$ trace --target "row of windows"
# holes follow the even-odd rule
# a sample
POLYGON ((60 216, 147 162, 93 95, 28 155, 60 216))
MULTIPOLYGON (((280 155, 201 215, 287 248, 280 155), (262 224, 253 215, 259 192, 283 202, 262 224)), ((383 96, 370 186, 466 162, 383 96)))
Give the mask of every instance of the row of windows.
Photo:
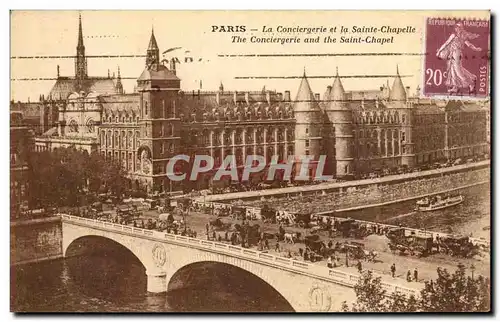
POLYGON ((243 143, 248 144, 260 144, 266 142, 275 142, 294 141, 294 129, 268 129, 266 133, 262 128, 255 129, 249 128, 245 130, 239 129, 231 131, 211 131, 205 130, 201 132, 193 131, 186 133, 182 136, 185 144, 192 146, 209 146, 211 143, 213 146, 224 145, 233 145, 233 135, 234 137, 234 144, 238 145, 243 143))
POLYGON ((362 124, 390 124, 399 123, 406 124, 408 119, 404 113, 400 118, 398 111, 393 114, 389 113, 385 114, 386 113, 369 112, 369 113, 357 115, 355 118, 355 123, 362 124))
POLYGON ((122 132, 109 130, 107 131, 100 131, 100 141, 102 145, 108 148, 116 148, 131 149, 135 149, 139 147, 139 138, 140 136, 139 131, 120 131, 122 132))
MULTIPOLYGON (((380 136, 381 140, 385 140, 387 138, 391 138, 391 134, 393 139, 398 138, 399 135, 401 135, 401 139, 402 141, 406 141, 406 134, 404 130, 397 130, 399 129, 389 130, 381 129, 380 132, 380 136)), ((359 130, 358 133, 358 139, 362 139, 367 138, 377 139, 379 134, 379 131, 375 130, 369 130, 363 131, 365 130, 359 130)))
POLYGON ((174 118, 176 114, 176 101, 171 101, 162 99, 161 104, 161 108, 155 110, 155 108, 154 101, 151 102, 151 106, 148 106, 148 101, 143 101, 145 115, 149 117, 149 116, 157 118, 174 118), (151 115, 150 116, 150 112, 155 111, 158 113, 151 113, 151 115))

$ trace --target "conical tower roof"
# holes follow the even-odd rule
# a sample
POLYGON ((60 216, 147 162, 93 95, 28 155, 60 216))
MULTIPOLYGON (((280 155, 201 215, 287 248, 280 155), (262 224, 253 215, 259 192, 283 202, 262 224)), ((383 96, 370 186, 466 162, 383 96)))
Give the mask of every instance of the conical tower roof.
POLYGON ((340 77, 339 76, 338 69, 337 67, 336 72, 336 73, 330 94, 332 100, 338 100, 343 101, 344 99, 345 91, 342 84, 340 77))
POLYGON ((314 95, 312 91, 306 75, 305 70, 299 86, 294 104, 294 109, 297 113, 297 111, 313 111, 320 110, 318 104, 315 100, 314 95))
POLYGON ((348 107, 345 103, 345 91, 340 77, 338 71, 338 67, 336 70, 336 75, 334 79, 330 93, 329 101, 330 99, 329 108, 331 110, 335 110, 344 109, 348 107))
POLYGON ((398 101, 405 102, 406 100, 407 95, 401 78, 399 74, 399 69, 397 65, 397 74, 392 87, 390 90, 389 99, 392 101, 398 101))
POLYGON ((152 31, 149 44, 148 47, 148 51, 151 50, 159 50, 156 39, 155 38, 154 31, 152 28, 152 31))

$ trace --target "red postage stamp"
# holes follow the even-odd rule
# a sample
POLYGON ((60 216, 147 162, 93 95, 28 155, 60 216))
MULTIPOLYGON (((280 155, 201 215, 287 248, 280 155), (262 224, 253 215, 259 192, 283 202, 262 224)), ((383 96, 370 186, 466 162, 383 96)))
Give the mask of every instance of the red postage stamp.
POLYGON ((489 55, 490 33, 490 24, 488 20, 474 20, 450 18, 427 18, 426 23, 425 54, 424 68, 423 91, 424 96, 447 96, 485 98, 489 96, 489 78, 490 62, 489 55))

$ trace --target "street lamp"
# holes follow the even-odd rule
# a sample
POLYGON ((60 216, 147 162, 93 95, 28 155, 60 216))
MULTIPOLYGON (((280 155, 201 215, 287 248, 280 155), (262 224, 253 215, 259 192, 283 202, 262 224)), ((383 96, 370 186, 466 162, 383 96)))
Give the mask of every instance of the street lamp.
POLYGON ((346 248, 346 259, 345 264, 346 262, 346 267, 350 267, 347 265, 349 265, 348 260, 348 256, 349 248, 346 248))

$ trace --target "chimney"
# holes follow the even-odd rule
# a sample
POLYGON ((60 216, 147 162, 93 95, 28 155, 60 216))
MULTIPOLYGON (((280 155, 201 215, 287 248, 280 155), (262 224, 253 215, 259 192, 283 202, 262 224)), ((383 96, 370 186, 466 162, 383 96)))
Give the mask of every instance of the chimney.
POLYGON ((216 101, 217 105, 220 105, 220 92, 217 92, 216 95, 216 101))
POLYGON ((237 91, 234 91, 233 96, 233 100, 234 104, 237 104, 237 91))
POLYGON ((271 95, 270 91, 266 91, 266 99, 268 104, 270 105, 271 103, 271 95))
POLYGON ((320 100, 320 94, 319 93, 315 93, 314 96, 315 100, 319 102, 320 100))
POLYGON ((285 91, 284 97, 284 101, 285 101, 289 102, 290 100, 290 91, 285 91))
POLYGON ((245 92, 245 101, 248 106, 249 104, 249 92, 245 92))
POLYGON ((176 64, 174 59, 171 59, 170 64, 170 69, 175 76, 176 74, 176 64))

